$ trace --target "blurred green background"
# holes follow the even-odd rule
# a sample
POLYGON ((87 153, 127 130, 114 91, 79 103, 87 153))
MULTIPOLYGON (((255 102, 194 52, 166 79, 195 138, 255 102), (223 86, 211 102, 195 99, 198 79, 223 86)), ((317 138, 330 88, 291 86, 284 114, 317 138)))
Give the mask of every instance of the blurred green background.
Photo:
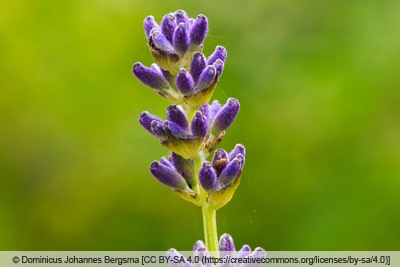
POLYGON ((159 22, 165 13, 184 8, 192 18, 202 13, 209 17, 210 29, 204 52, 209 55, 217 44, 225 46, 229 54, 224 73, 214 97, 224 102, 229 96, 241 100, 241 112, 220 146, 230 151, 237 142, 247 145, 247 158, 242 183, 231 202, 217 213, 219 233, 230 232, 238 247, 245 243, 271 250, 400 250, 400 31, 400 1, 322 1, 318 0, 216 1, 152 1, 122 0, 14 1, 0 2, 0 250, 165 250, 172 247, 189 251, 195 241, 202 238, 201 209, 177 197, 153 178, 148 170, 151 161, 167 154, 156 139, 143 130, 137 122, 139 112, 147 110, 164 118, 167 103, 135 79, 131 73, 133 62, 140 61, 147 65, 153 62, 147 48, 142 26, 143 19, 151 13, 159 22))

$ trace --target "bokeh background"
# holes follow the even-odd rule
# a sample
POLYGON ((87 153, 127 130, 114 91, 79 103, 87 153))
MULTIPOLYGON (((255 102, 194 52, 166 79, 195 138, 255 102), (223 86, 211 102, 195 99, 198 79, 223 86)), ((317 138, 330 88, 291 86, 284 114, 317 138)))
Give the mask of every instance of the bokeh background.
POLYGON ((241 100, 241 112, 220 146, 229 150, 237 143, 245 144, 248 152, 242 183, 231 202, 217 213, 219 233, 230 232, 238 246, 245 243, 271 250, 400 250, 400 244, 400 15, 400 1, 322 1, 318 0, 212 1, 73 0, 67 1, 16 0, 0 2, 0 250, 165 250, 172 247, 189 251, 195 241, 202 238, 201 209, 182 200, 156 181, 148 171, 150 162, 168 153, 137 122, 139 112, 146 110, 163 117, 167 103, 136 80, 131 73, 133 62, 140 61, 147 65, 153 62, 147 48, 142 26, 143 19, 151 13, 159 22, 164 14, 184 8, 192 18, 203 12, 209 19, 210 29, 204 51, 208 56, 217 44, 225 46, 229 54, 224 73, 214 97, 224 103, 229 96, 241 100))

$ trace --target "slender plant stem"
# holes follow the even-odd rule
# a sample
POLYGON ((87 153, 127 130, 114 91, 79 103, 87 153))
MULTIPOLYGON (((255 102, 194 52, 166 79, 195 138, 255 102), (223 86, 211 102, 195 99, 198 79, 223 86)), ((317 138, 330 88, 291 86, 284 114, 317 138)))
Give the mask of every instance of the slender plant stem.
POLYGON ((218 238, 217 234, 216 215, 216 210, 208 205, 203 205, 202 207, 203 223, 204 231, 205 243, 207 248, 209 252, 214 252, 218 251, 218 238))

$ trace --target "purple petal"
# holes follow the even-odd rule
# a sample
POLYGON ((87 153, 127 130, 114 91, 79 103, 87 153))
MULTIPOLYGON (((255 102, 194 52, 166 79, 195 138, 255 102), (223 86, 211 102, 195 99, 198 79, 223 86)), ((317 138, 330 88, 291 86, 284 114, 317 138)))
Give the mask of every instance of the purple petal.
POLYGON ((179 23, 174 32, 173 37, 173 46, 176 51, 180 54, 182 55, 186 53, 189 49, 190 44, 189 33, 185 24, 183 23, 179 23))
POLYGON ((183 177, 174 170, 162 164, 157 161, 153 161, 150 167, 150 171, 155 178, 157 179, 162 183, 168 186, 169 187, 177 189, 186 189, 187 187, 186 181, 185 181, 183 177))
POLYGON ((176 26, 175 18, 173 14, 168 14, 164 16, 161 22, 161 31, 169 42, 172 43, 172 40, 173 34, 177 25, 176 26))
POLYGON ((139 117, 139 123, 149 132, 154 135, 154 134, 151 128, 152 121, 160 121, 158 122, 162 123, 162 120, 159 118, 153 115, 146 111, 145 111, 141 113, 139 117))
POLYGON ((193 93, 194 86, 194 82, 192 76, 183 68, 181 68, 176 78, 176 86, 180 92, 184 95, 189 95, 193 93))
POLYGON ((193 247, 193 251, 196 251, 203 248, 207 248, 206 247, 203 241, 199 240, 197 241, 196 242, 193 247))
POLYGON ((149 39, 151 30, 154 28, 159 28, 159 26, 154 19, 154 17, 153 16, 149 16, 145 18, 144 23, 144 28, 145 34, 147 39, 149 39))
POLYGON ((214 100, 210 107, 210 115, 209 117, 210 121, 213 121, 215 117, 216 114, 220 111, 221 107, 221 105, 218 100, 214 100))
POLYGON ((165 121, 164 124, 164 128, 168 130, 169 134, 170 134, 176 138, 180 139, 184 139, 188 137, 188 130, 184 128, 183 128, 178 124, 174 122, 170 121, 165 121))
POLYGON ((174 249, 169 249, 166 254, 166 257, 168 257, 172 260, 168 261, 168 265, 171 267, 192 267, 192 264, 191 264, 185 260, 184 261, 183 263, 179 261, 175 261, 171 259, 185 259, 184 256, 174 249))
POLYGON ((201 105, 199 109, 199 110, 203 115, 204 116, 205 116, 208 120, 210 116, 210 105, 206 104, 202 105, 201 105))
POLYGON ((205 68, 206 66, 206 60, 205 55, 199 52, 197 52, 193 54, 193 57, 190 68, 190 73, 192 76, 195 83, 197 83, 198 80, 201 74, 205 68))
POLYGON ((133 66, 132 70, 135 76, 144 84, 149 87, 153 89, 160 90, 167 89, 169 88, 169 84, 167 80, 166 80, 161 72, 162 71, 157 71, 155 67, 153 66, 149 68, 145 67, 142 63, 138 62, 133 65, 133 66))
POLYGON ((249 245, 243 245, 241 249, 238 252, 236 256, 238 258, 243 258, 249 255, 250 255, 251 251, 251 249, 249 245))
POLYGON ((173 53, 174 51, 174 50, 171 44, 168 40, 165 35, 161 33, 159 29, 153 28, 154 29, 150 32, 150 36, 149 41, 158 49, 166 52, 173 53))
POLYGON ((198 137, 204 138, 207 135, 209 127, 207 118, 199 111, 196 112, 191 124, 191 129, 193 136, 198 137))
POLYGON ((209 57, 207 63, 208 65, 212 65, 213 64, 219 59, 223 62, 225 62, 227 56, 227 52, 225 48, 222 46, 217 46, 214 51, 209 57))
POLYGON ((242 165, 240 161, 241 160, 235 159, 229 162, 222 171, 218 178, 218 184, 222 184, 221 183, 226 186, 230 184, 236 180, 240 174, 242 169, 242 165))
POLYGON ((177 25, 179 25, 179 23, 184 23, 188 28, 190 25, 189 18, 187 14, 184 10, 178 10, 174 12, 175 18, 175 20, 177 25))
POLYGON ((190 188, 192 184, 194 176, 194 164, 193 160, 189 159, 185 159, 179 155, 175 153, 171 153, 170 157, 170 161, 171 161, 174 167, 178 172, 186 181, 190 188))
POLYGON ((241 168, 243 169, 245 161, 245 156, 241 154, 239 154, 233 159, 239 160, 240 164, 241 164, 241 168))
POLYGON ((166 133, 163 122, 161 121, 153 120, 151 123, 151 130, 155 136, 156 136, 160 139, 164 139, 166 137, 166 133))
MULTIPOLYGON (((249 256, 251 258, 257 259, 255 258, 263 259, 267 257, 267 254, 265 250, 261 248, 257 247, 249 256)), ((254 267, 263 266, 263 263, 245 263, 241 264, 241 267, 254 267)))
POLYGON ((224 63, 219 59, 217 59, 216 62, 215 62, 212 64, 215 68, 217 73, 218 79, 220 78, 223 72, 224 67, 224 63))
POLYGON ((208 22, 207 17, 201 14, 199 15, 198 15, 192 26, 190 30, 190 40, 191 46, 196 47, 202 44, 204 44, 203 43, 208 31, 208 22))
POLYGON ((239 101, 233 98, 229 98, 227 102, 219 111, 215 116, 213 123, 211 127, 211 132, 214 136, 218 136, 218 135, 229 127, 237 117, 239 111, 240 105, 239 101))
POLYGON ((244 156, 246 155, 246 151, 244 146, 241 144, 236 144, 236 145, 233 150, 229 153, 229 160, 233 160, 238 154, 240 154, 244 156))
POLYGON ((164 157, 163 156, 160 160, 160 164, 164 164, 163 165, 172 169, 175 170, 175 168, 171 161, 168 160, 164 157))
MULTIPOLYGON (((197 241, 199 242, 196 242, 195 246, 193 249, 193 253, 194 257, 198 257, 199 260, 206 258, 210 258, 211 256, 207 249, 202 241, 197 241), (196 244, 200 242, 202 243, 200 244, 196 244), (204 246, 201 246, 202 245, 204 246), (196 247, 197 246, 199 247, 196 247)), ((214 265, 211 261, 209 262, 205 262, 205 261, 202 263, 200 262, 194 266, 198 267, 202 266, 207 267, 214 267, 214 265)))
POLYGON ((207 88, 215 81, 216 75, 216 70, 214 66, 210 65, 204 69, 200 75, 196 86, 198 90, 202 90, 207 88))
POLYGON ((199 181, 204 190, 209 191, 215 189, 217 178, 217 176, 214 170, 209 162, 204 162, 199 172, 199 181))
POLYGON ((188 129, 189 125, 188 120, 186 116, 186 113, 182 107, 178 105, 169 105, 167 109, 167 120, 173 122, 177 124, 182 128, 186 130, 188 129))
POLYGON ((229 234, 225 233, 220 237, 219 244, 219 251, 229 251, 233 252, 235 251, 235 247, 234 242, 232 238, 229 234))

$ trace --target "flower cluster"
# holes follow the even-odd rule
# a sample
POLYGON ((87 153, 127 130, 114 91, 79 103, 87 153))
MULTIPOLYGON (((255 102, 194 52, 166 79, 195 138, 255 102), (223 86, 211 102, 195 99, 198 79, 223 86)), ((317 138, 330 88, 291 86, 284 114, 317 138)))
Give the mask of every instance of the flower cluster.
POLYGON ((233 123, 238 114, 240 106, 239 101, 233 98, 229 98, 223 107, 216 99, 211 105, 207 104, 201 106, 195 113, 193 118, 190 123, 186 112, 182 106, 173 104, 168 107, 166 114, 167 119, 164 120, 146 111, 142 112, 139 117, 139 122, 146 130, 159 139, 161 144, 169 149, 185 158, 192 158, 198 154, 202 150, 207 154, 213 150, 223 138, 225 130, 233 123))
MULTIPOLYGON (((158 161, 153 161, 150 166, 150 172, 159 181, 184 199, 194 204, 202 207, 205 238, 205 243, 197 242, 195 248, 196 253, 207 253, 206 246, 209 251, 235 251, 232 238, 226 234, 221 237, 218 248, 215 212, 230 201, 240 182, 245 160, 245 147, 238 143, 230 152, 217 148, 229 127, 237 118, 240 107, 239 100, 230 97, 223 106, 218 100, 209 103, 223 72, 227 54, 226 48, 217 45, 212 54, 207 57, 202 53, 203 43, 208 31, 208 19, 203 15, 199 15, 195 18, 189 18, 186 12, 179 10, 164 16, 160 24, 156 22, 153 16, 148 16, 144 21, 144 30, 150 51, 155 61, 149 68, 140 62, 135 63, 132 70, 137 79, 171 103, 166 109, 166 120, 145 111, 139 115, 139 122, 147 131, 160 140, 160 144, 167 148, 170 152, 169 157, 163 157, 158 161), (212 160, 206 159, 213 154, 212 160)), ((245 257, 264 255, 260 248, 251 253, 249 246, 243 246, 238 255, 245 257)), ((178 253, 172 249, 169 253, 178 253)))
POLYGON ((252 251, 250 245, 243 245, 237 252, 236 250, 234 242, 232 238, 229 234, 223 234, 220 238, 219 242, 218 247, 220 254, 218 258, 213 257, 207 249, 204 243, 200 240, 195 243, 193 249, 193 255, 198 259, 202 259, 199 262, 192 264, 193 260, 190 260, 190 258, 186 258, 180 253, 177 250, 173 249, 168 250, 167 255, 171 257, 172 259, 177 258, 182 259, 185 261, 178 264, 170 260, 169 266, 172 267, 184 266, 185 267, 214 267, 214 263, 218 263, 221 258, 222 261, 225 257, 229 256, 231 258, 240 259, 242 260, 234 260, 239 263, 234 263, 224 262, 217 265, 220 267, 253 267, 262 266, 262 260, 266 258, 267 255, 265 250, 259 247, 252 251), (255 259, 259 259, 258 261, 255 259))
POLYGON ((198 15, 196 19, 189 18, 185 11, 179 10, 164 16, 160 26, 156 23, 153 16, 148 16, 144 21, 144 28, 150 50, 156 62, 149 67, 144 66, 141 62, 135 63, 133 67, 133 73, 142 83, 151 88, 160 95, 172 103, 178 103, 197 108, 201 105, 208 103, 222 74, 227 54, 226 49, 221 46, 217 46, 214 51, 208 58, 202 53, 203 43, 208 30, 208 23, 207 18, 203 15, 198 15))
POLYGON ((198 173, 195 172, 194 161, 190 159, 186 159, 177 154, 172 152, 168 158, 163 157, 158 161, 153 161, 149 170, 155 178, 163 184, 167 186, 184 199, 196 205, 201 206, 204 200, 200 198, 201 194, 198 183, 207 194, 206 202, 212 207, 217 210, 229 202, 232 197, 234 192, 239 184, 242 170, 243 170, 245 158, 245 149, 243 145, 237 144, 233 150, 229 153, 222 149, 215 150, 214 156, 211 162, 204 161, 198 173))

